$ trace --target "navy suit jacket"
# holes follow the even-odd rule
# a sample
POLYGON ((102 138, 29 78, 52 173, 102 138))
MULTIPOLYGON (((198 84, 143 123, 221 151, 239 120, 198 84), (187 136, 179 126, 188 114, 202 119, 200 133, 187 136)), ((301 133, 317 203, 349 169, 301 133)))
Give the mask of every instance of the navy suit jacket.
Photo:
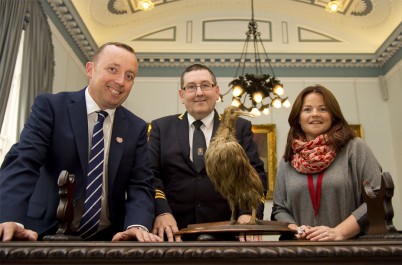
MULTIPOLYGON (((178 224, 179 229, 184 228, 191 224, 222 221, 226 221, 230 220, 231 214, 230 208, 227 201, 216 191, 213 184, 207 175, 205 168, 198 174, 190 158, 189 133, 189 127, 187 113, 180 115, 173 115, 161 118, 152 122, 149 143, 149 155, 154 176, 154 186, 156 189, 156 217, 160 214, 168 212, 173 214, 178 224)), ((263 184, 265 194, 267 187, 267 178, 265 172, 263 163, 259 156, 257 146, 253 139, 253 134, 251 130, 251 122, 238 117, 236 124, 236 137, 244 149, 252 165, 256 170, 263 184)), ((215 111, 212 137, 214 136, 220 123, 220 115, 215 111)), ((262 220, 264 204, 262 203, 258 210, 258 217, 262 220)), ((247 212, 240 211, 239 215, 247 212)))
MULTIPOLYGON (((33 105, 31 114, 21 134, 19 143, 15 144, 8 153, 2 165, 0 173, 0 222, 13 221, 24 224, 26 228, 36 231, 41 236, 46 235, 47 231, 57 226, 56 214, 59 201, 57 181, 61 171, 65 170, 75 175, 76 181, 74 197, 74 205, 76 205, 85 192, 89 148, 88 133, 88 124, 85 97, 85 89, 78 92, 65 92, 57 94, 44 94, 37 97, 33 105)), ((129 225, 140 224, 151 230, 154 218, 154 190, 152 186, 152 174, 147 153, 147 123, 123 107, 117 107, 115 114, 110 143, 108 167, 108 199, 109 217, 112 224, 112 232, 124 231, 129 225), (119 136, 123 141, 116 141, 119 136)))

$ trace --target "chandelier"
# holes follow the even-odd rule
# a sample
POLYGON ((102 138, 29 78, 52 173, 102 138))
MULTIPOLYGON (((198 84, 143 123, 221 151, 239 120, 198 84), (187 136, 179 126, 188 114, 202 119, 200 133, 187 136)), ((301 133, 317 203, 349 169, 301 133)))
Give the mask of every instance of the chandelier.
POLYGON ((268 109, 272 106, 276 108, 283 106, 288 108, 290 105, 289 99, 280 97, 284 94, 283 86, 275 76, 274 72, 260 36, 261 36, 256 22, 254 19, 254 15, 253 0, 251 0, 252 14, 251 20, 248 25, 248 30, 246 33, 246 38, 234 79, 229 84, 229 90, 224 94, 219 96, 223 102, 223 97, 231 91, 232 91, 232 105, 237 107, 244 111, 247 111, 256 116, 260 116, 262 112, 266 115, 270 114, 268 109), (245 73, 246 61, 247 59, 248 47, 251 41, 254 48, 254 62, 255 74, 245 73), (264 53, 270 69, 272 72, 272 76, 263 72, 261 62, 262 60, 259 51, 259 46, 261 46, 264 53), (241 73, 239 76, 238 74, 241 69, 241 73))

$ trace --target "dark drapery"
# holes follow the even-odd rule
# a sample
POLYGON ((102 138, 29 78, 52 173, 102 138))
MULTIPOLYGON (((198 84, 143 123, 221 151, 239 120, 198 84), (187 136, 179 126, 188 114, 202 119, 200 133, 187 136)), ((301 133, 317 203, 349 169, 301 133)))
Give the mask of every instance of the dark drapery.
POLYGON ((0 3, 0 126, 2 126, 7 105, 7 103, 12 82, 15 65, 18 53, 19 45, 24 24, 26 9, 28 2, 27 0, 1 0, 0 3))
POLYGON ((29 22, 26 28, 24 38, 24 50, 22 62, 22 71, 20 96, 18 106, 19 112, 17 126, 17 132, 21 131, 29 115, 30 109, 36 96, 43 93, 51 93, 52 89, 54 73, 54 50, 52 42, 51 33, 47 18, 44 12, 43 7, 39 0, 29 1, 27 8, 27 15, 29 22))

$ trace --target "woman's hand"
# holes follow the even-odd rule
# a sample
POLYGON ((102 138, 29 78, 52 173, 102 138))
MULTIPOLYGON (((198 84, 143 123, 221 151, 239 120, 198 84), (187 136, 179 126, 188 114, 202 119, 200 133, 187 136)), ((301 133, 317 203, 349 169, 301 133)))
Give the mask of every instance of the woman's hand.
POLYGON ((316 241, 331 241, 344 240, 342 233, 340 233, 337 229, 328 227, 326 226, 318 226, 316 227, 309 227, 306 231, 306 238, 307 240, 316 241))
POLYGON ((298 226, 295 224, 289 224, 288 226, 289 228, 297 231, 297 234, 295 234, 296 239, 299 240, 306 240, 306 229, 310 228, 309 226, 305 226, 305 225, 298 226))

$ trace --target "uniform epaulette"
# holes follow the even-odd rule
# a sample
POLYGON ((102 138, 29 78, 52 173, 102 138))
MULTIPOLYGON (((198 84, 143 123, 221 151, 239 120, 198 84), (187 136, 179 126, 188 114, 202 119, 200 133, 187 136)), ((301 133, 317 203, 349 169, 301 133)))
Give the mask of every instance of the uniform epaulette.
POLYGON ((155 199, 165 199, 166 201, 166 197, 164 192, 158 189, 156 189, 155 192, 156 192, 155 195, 155 199))
POLYGON ((186 112, 182 113, 182 114, 178 116, 178 119, 182 120, 186 112))

